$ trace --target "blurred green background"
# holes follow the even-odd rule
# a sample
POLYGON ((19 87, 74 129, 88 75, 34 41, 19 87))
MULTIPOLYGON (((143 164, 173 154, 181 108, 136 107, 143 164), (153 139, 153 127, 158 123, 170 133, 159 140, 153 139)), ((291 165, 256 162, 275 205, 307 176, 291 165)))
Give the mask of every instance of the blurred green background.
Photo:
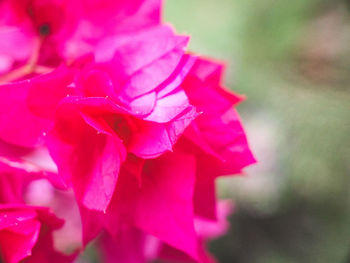
POLYGON ((238 107, 247 131, 251 145, 260 163, 246 170, 247 176, 220 179, 218 183, 221 197, 235 199, 236 211, 231 218, 232 225, 228 234, 210 245, 210 249, 222 263, 287 263, 291 262, 350 263, 350 52, 350 1, 340 0, 214 0, 166 0, 165 20, 173 24, 178 32, 192 35, 190 47, 195 52, 227 61, 229 66, 226 75, 226 85, 235 91, 247 95, 247 100, 238 107))

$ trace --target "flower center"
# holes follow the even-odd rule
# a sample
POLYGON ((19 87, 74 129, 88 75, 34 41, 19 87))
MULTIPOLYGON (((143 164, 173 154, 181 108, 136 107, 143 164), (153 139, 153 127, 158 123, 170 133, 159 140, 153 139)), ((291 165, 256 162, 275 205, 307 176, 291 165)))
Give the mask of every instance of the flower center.
POLYGON ((39 35, 43 37, 45 37, 49 35, 50 35, 51 31, 51 28, 49 24, 45 23, 46 24, 41 24, 43 25, 39 26, 39 35))

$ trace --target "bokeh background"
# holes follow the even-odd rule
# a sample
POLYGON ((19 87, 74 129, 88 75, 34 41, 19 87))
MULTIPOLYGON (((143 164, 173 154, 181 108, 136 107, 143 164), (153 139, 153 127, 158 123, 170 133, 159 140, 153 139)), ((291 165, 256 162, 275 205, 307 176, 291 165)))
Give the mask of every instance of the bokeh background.
POLYGON ((218 181, 220 197, 231 198, 236 202, 236 211, 231 217, 231 228, 228 234, 210 244, 210 249, 221 263, 314 263, 350 263, 350 1, 343 0, 166 0, 164 19, 173 24, 178 32, 192 35, 190 50, 227 61, 226 85, 233 90, 247 96, 247 100, 238 107, 252 147, 260 163, 247 169, 244 177, 223 178, 218 181))

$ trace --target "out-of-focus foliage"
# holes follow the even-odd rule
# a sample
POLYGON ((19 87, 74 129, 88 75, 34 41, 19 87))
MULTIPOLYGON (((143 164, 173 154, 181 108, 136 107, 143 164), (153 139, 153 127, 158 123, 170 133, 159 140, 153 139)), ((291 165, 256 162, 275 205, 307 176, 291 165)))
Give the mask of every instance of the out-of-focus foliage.
POLYGON ((179 32, 192 34, 191 46, 194 50, 228 61, 227 84, 237 92, 247 95, 248 100, 238 107, 260 164, 246 170, 248 177, 224 179, 218 183, 222 197, 234 198, 238 209, 232 217, 232 227, 228 235, 213 243, 211 247, 221 262, 257 263, 322 262, 350 262, 350 47, 350 1, 340 0, 296 0, 292 1, 270 0, 241 1, 237 0, 167 0, 166 5, 166 20, 174 24, 179 32))

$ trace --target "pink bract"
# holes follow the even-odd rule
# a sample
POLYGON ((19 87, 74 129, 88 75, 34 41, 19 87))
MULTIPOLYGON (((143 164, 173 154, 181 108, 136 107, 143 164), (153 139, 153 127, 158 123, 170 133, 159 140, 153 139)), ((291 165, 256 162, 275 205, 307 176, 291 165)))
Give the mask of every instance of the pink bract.
POLYGON ((85 206, 90 209, 105 211, 111 199, 117 180, 121 164, 125 159, 128 152, 145 159, 154 158, 171 149, 185 129, 197 115, 195 109, 189 102, 184 90, 179 86, 184 76, 194 62, 193 58, 185 55, 183 50, 187 42, 187 38, 175 36, 168 27, 156 27, 139 35, 135 34, 132 41, 127 37, 122 44, 116 47, 112 56, 99 63, 92 61, 83 66, 74 85, 76 85, 76 94, 62 99, 57 109, 54 128, 50 134, 48 145, 51 153, 58 166, 59 171, 68 184, 72 184, 78 199, 85 206), (157 41, 148 42, 156 36, 157 41))
POLYGON ((52 119, 53 119, 56 106, 61 99, 66 96, 68 84, 72 82, 72 74, 67 68, 59 68, 50 73, 34 77, 26 80, 0 85, 0 103, 2 106, 0 109, 0 138, 6 142, 25 147, 33 147, 43 145, 46 134, 53 124, 52 119))
POLYGON ((186 131, 180 145, 195 155, 197 160, 197 171, 194 198, 194 207, 196 214, 209 218, 216 219, 216 202, 215 179, 219 176, 237 174, 241 173, 243 168, 256 162, 250 150, 245 133, 238 115, 233 107, 242 100, 242 97, 227 90, 221 86, 221 80, 223 76, 223 66, 215 62, 200 57, 184 81, 182 85, 188 96, 190 101, 202 114, 192 122, 190 126, 186 131))
POLYGON ((5 262, 14 263, 20 262, 22 259, 26 258, 26 262, 71 262, 73 258, 72 256, 66 256, 54 250, 52 240, 52 231, 61 227, 63 223, 63 221, 59 219, 51 212, 47 208, 26 206, 24 205, 0 205, 0 248, 1 254, 5 262))
POLYGON ((186 52, 189 37, 176 34, 172 28, 161 23, 161 0, 101 0, 6 0, 0 2, 0 38, 5 40, 0 43, 0 256, 6 263, 29 262, 72 262, 81 248, 97 238, 104 262, 148 262, 157 258, 177 262, 214 262, 213 258, 206 250, 205 243, 228 230, 227 217, 232 209, 229 203, 216 201, 215 178, 242 173, 243 168, 255 162, 238 114, 234 107, 244 98, 225 89, 222 85, 224 65, 186 52), (61 247, 75 251, 72 255, 65 255, 55 247, 56 243, 61 247), (63 221, 57 217, 65 219, 67 226, 62 228, 63 221))

